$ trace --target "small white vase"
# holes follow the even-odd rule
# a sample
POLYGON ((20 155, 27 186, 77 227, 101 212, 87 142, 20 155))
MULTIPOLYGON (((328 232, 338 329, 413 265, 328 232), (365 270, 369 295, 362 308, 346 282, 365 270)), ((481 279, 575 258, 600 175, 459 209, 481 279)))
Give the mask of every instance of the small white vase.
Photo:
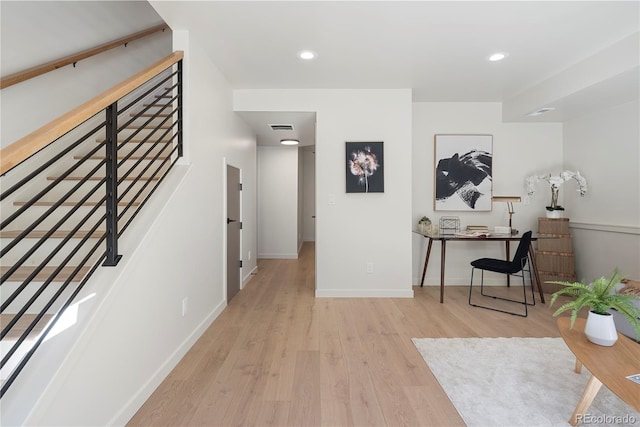
POLYGON ((563 211, 561 210, 545 210, 546 214, 546 218, 556 219, 558 218, 562 218, 563 216, 563 211))
POLYGON ((613 346, 617 340, 618 336, 613 318, 610 314, 603 315, 590 311, 587 318, 584 332, 590 342, 603 346, 613 346))
POLYGON ((419 230, 423 233, 429 233, 431 229, 431 224, 430 222, 426 223, 425 222, 421 222, 420 224, 419 222, 419 230))

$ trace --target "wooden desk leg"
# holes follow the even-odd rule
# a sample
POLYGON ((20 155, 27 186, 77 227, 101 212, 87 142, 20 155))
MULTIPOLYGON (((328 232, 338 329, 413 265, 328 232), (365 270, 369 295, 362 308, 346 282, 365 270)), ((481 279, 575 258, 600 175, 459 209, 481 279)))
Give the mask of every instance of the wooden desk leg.
POLYGON ((430 255, 433 240, 431 238, 427 238, 429 239, 428 246, 425 259, 422 277, 420 284, 421 288, 423 285, 427 269, 427 267, 430 255))
POLYGON ((569 421, 572 426, 576 426, 579 424, 578 417, 580 415, 584 415, 590 406, 592 402, 600 388, 602 384, 596 377, 592 375, 587 384, 578 403, 574 412, 569 421))
POLYGON ((443 303, 444 297, 444 291, 445 269, 445 264, 446 244, 446 240, 444 239, 442 240, 441 241, 441 260, 440 283, 440 303, 443 303))
POLYGON ((541 301, 544 305, 545 301, 542 286, 539 275, 535 258, 535 254, 534 249, 531 243, 530 242, 529 251, 529 257, 534 274, 535 281, 537 285, 538 288, 541 301))
MULTIPOLYGON (((506 257, 506 261, 510 261, 510 241, 508 240, 505 241, 506 257)), ((507 274, 507 287, 510 287, 510 276, 511 275, 507 274)))

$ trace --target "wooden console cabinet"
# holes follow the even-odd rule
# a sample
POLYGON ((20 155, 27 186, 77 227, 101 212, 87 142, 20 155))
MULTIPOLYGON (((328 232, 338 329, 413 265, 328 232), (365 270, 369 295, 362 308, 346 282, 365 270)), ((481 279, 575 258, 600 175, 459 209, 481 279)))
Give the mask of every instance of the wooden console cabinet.
POLYGON ((546 293, 552 293, 562 288, 558 285, 545 283, 547 281, 567 281, 572 282, 576 280, 575 267, 572 239, 569 229, 569 218, 563 218, 553 219, 540 217, 538 220, 538 236, 536 254, 536 260, 543 291, 546 293))

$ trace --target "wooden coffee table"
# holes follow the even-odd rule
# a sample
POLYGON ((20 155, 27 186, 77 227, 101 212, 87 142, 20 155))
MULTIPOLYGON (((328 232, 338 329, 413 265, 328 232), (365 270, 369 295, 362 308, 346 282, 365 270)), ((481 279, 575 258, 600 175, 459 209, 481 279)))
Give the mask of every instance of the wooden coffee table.
POLYGON ((640 412, 640 385, 626 378, 631 375, 640 374, 640 345, 623 335, 618 334, 618 341, 611 347, 600 346, 592 343, 585 337, 584 330, 586 320, 581 318, 576 319, 573 329, 570 329, 570 317, 562 317, 557 320, 558 327, 564 341, 576 357, 575 372, 580 373, 583 364, 592 375, 587 384, 573 414, 568 422, 575 427, 578 423, 579 415, 585 414, 600 388, 603 384, 617 396, 636 410, 640 412))

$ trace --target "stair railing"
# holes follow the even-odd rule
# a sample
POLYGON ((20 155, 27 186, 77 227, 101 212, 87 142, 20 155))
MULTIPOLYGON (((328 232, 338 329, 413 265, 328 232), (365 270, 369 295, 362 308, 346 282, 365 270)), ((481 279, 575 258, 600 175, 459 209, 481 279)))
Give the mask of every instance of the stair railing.
POLYGON ((0 252, 0 344, 2 348, 0 367, 2 397, 67 308, 72 304, 92 274, 101 266, 116 266, 121 257, 118 251, 118 240, 158 187, 182 154, 182 52, 176 52, 67 114, 2 150, 0 160, 2 213, 0 220, 0 237, 3 243, 0 252))
POLYGON ((159 31, 164 31, 169 28, 167 24, 160 24, 135 33, 125 36, 80 52, 39 65, 7 76, 0 79, 0 90, 60 68, 73 64, 74 67, 77 62, 122 45, 126 47, 128 43, 145 37, 159 31))

